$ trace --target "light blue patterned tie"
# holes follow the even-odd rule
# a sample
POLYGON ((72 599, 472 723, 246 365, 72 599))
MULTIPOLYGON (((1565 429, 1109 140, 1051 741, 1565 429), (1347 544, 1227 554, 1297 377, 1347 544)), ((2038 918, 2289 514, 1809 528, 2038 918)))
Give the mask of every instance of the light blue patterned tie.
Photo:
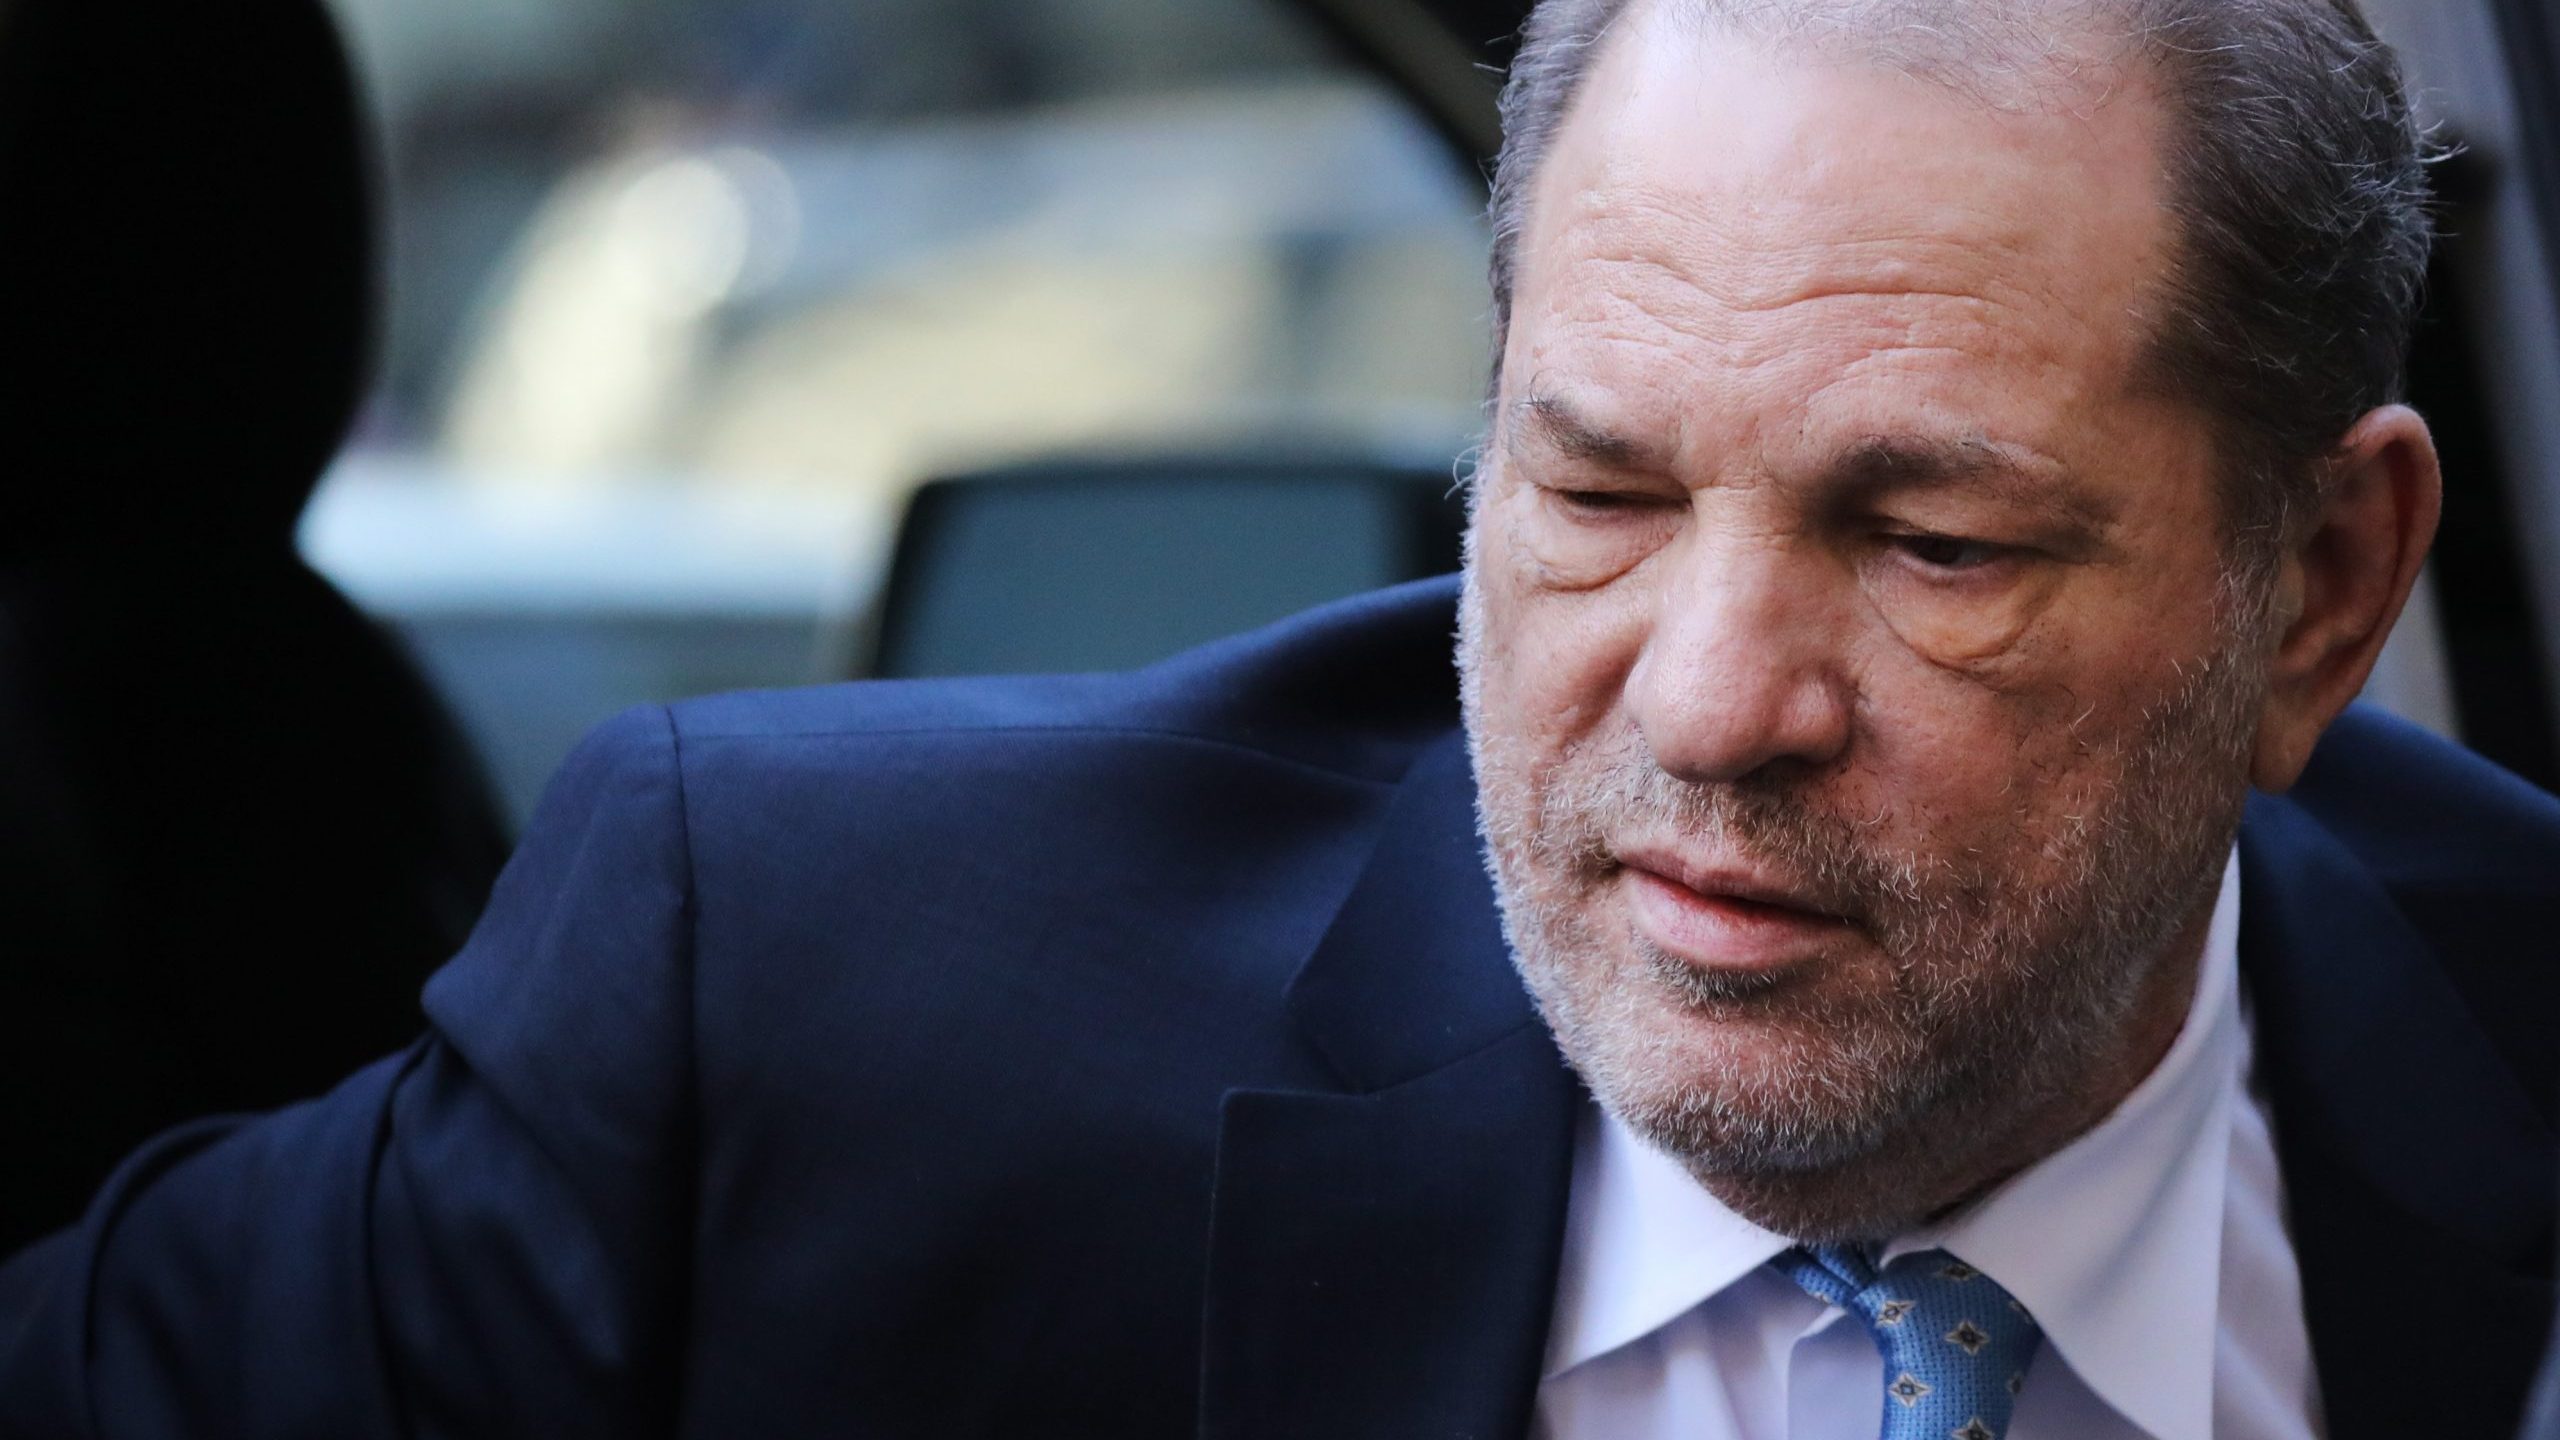
POLYGON ((2003 1440, 2029 1364, 2040 1346, 2041 1329, 2026 1309, 1987 1276, 1943 1250, 1914 1251, 1877 1270, 1866 1256, 1848 1248, 1827 1246, 1792 1249, 1770 1263, 1813 1296, 1861 1318, 1884 1361, 1881 1440, 2003 1440))

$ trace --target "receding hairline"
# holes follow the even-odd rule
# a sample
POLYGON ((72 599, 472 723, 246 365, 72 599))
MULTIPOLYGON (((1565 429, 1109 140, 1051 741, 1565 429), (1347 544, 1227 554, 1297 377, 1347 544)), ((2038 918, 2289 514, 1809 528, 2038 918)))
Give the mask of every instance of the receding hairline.
POLYGON ((1674 23, 1702 38, 1727 37, 1760 47, 1774 55, 1820 63, 1864 63, 1940 84, 1992 109, 2060 108, 2094 90, 2101 101, 2151 61, 2137 0, 1624 0, 1592 44, 1605 45, 1625 27, 1651 22, 1674 23))
MULTIPOLYGON (((2035 8, 2034 0, 1824 0, 1790 6, 1756 0, 1629 0, 1591 44, 1592 51, 1658 37, 1631 33, 1634 27, 1685 15, 1684 27, 1701 46, 1739 45, 1751 56, 1814 72, 1863 70, 1911 80, 1997 122, 2054 119, 2072 127, 2098 122, 2103 112, 2120 112, 2105 121, 2124 137, 2123 162, 2149 165, 2150 201, 2120 218, 2154 228, 2124 314, 2144 337, 2136 350, 2155 349, 2174 299, 2186 238, 2171 174, 2180 120, 2166 79, 2133 39, 2092 30, 2073 37, 2021 24, 2012 50, 1976 66, 1974 55, 1940 59, 1970 67, 1964 74, 1935 67, 1926 51, 1963 41, 1963 33, 1937 30, 1925 44, 1903 45, 1898 28, 1882 38, 1815 29, 1827 12, 1983 9, 2019 14, 2035 8), (1760 16, 1780 16, 1767 32, 1748 27, 1760 16)), ((1611 99, 1606 87, 1585 82, 1538 147, 1534 169, 1522 176, 1512 216, 1519 228, 1507 237, 1512 300, 1535 257, 1535 232, 1554 219, 1545 212, 1555 198, 1543 181, 1554 173, 1573 126, 1589 124, 1611 99)), ((1585 57, 1586 81, 1608 66, 1629 64, 1630 56, 1594 53, 1585 57)), ((2157 388, 2148 357, 2137 355, 2131 383, 2145 390, 2157 388)), ((2092 182, 2121 197, 2127 189, 2110 168, 2092 182)), ((1506 302, 1500 317, 1506 336, 1513 318, 1506 302)), ((2078 15, 2093 7, 2076 3, 2063 7, 2078 15)))
MULTIPOLYGON (((1676 24, 1699 43, 1738 42, 1779 61, 1825 68, 1864 66, 1930 83, 1991 114, 2068 115, 2086 119, 2120 102, 2149 103, 2161 116, 2154 140, 2164 182, 2162 286, 2172 283, 2186 238, 2168 173, 2176 159, 2179 116, 2167 71, 2137 22, 2144 0, 1623 0, 1587 42, 1598 53, 1645 24, 1676 24)), ((1526 262, 1541 186, 1565 132, 1589 113, 1599 87, 1577 82, 1573 96, 1532 141, 1528 173, 1499 176, 1495 209, 1497 286, 1495 376, 1499 380, 1519 268, 1526 262)), ((1580 61, 1583 83, 1607 61, 1595 52, 1580 61)), ((2161 317, 2146 296, 2142 314, 2155 322, 2161 317)))

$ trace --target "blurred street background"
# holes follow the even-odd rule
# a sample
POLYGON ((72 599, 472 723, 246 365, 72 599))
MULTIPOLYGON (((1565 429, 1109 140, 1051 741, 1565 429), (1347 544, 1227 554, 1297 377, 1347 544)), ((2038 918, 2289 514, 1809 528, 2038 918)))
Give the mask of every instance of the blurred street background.
POLYGON ((576 734, 624 704, 719 689, 839 679, 861 670, 895 521, 919 481, 1037 457, 1320 452, 1447 470, 1476 427, 1487 361, 1481 183, 1408 98, 1345 59, 1299 7, 1262 0, 333 0, 379 120, 388 173, 389 308, 379 387, 302 530, 312 563, 408 640, 473 735, 518 818, 576 734))

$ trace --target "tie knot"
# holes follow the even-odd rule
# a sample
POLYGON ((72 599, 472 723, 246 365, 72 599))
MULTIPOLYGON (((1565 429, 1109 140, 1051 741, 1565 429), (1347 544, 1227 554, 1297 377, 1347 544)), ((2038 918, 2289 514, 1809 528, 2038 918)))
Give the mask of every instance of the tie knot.
POLYGON ((1822 1246, 1793 1249, 1772 1263, 1809 1294, 1860 1318, 1883 1360, 1883 1440, 1999 1440, 2005 1433, 2027 1369, 2041 1342, 2040 1328, 2025 1308, 1987 1275, 1944 1250, 1913 1251, 1879 1268, 1865 1252, 1845 1247, 1822 1246))

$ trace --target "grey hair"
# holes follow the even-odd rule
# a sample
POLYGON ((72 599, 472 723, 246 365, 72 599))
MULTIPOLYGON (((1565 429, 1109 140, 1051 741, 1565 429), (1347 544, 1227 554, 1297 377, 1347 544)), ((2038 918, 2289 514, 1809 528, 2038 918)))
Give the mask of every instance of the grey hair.
MULTIPOLYGON (((2013 65, 2021 33, 2096 35, 2118 40, 2153 73, 2170 114, 2170 205, 2180 231, 2152 341, 2149 370, 2156 389, 2200 407, 2214 427, 2227 481, 2226 523, 2243 553, 2264 560, 2315 505, 2337 446, 2364 413, 2399 399, 2434 233, 2425 172, 2432 151, 2414 118, 2400 64, 2352 0, 2086 0, 2071 4, 1992 0, 1650 0, 1680 6, 1688 17, 1782 41, 1842 37, 1888 63, 1962 85, 2013 65)), ((1605 38, 1642 0, 1538 0, 1500 101, 1504 135, 1491 200, 1496 385, 1512 315, 1518 261, 1534 179, 1605 38)))

